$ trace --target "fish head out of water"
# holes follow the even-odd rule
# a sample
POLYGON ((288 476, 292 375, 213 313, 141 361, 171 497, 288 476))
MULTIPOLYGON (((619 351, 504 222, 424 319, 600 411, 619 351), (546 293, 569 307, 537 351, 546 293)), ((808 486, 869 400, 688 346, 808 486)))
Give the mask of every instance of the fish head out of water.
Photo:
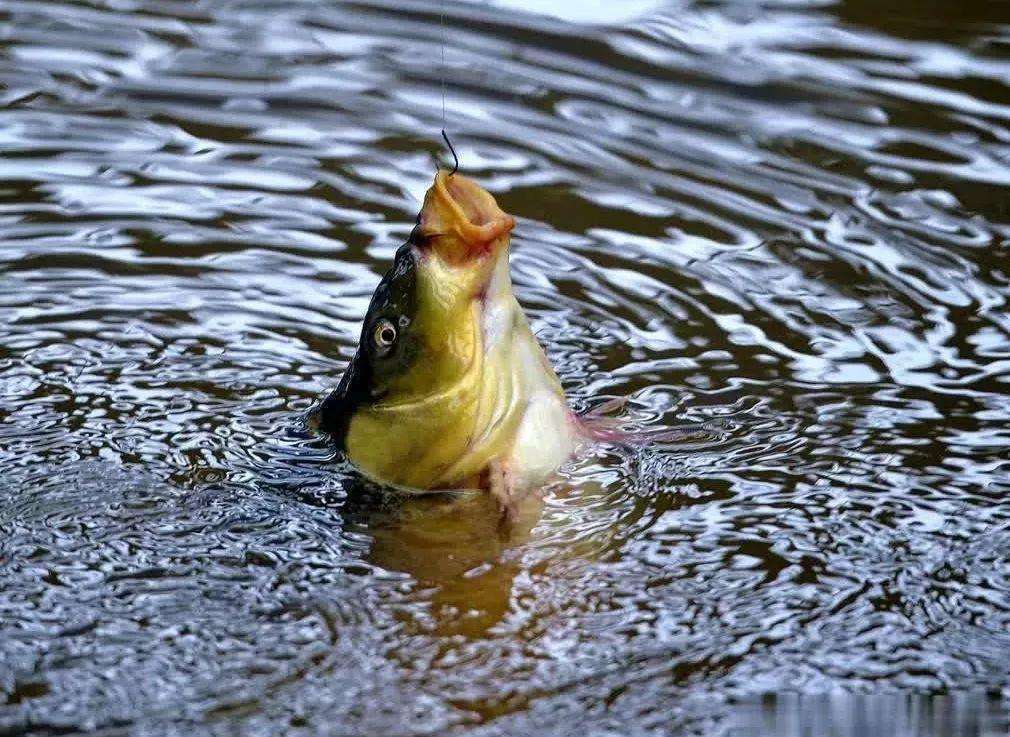
POLYGON ((415 228, 377 287, 365 317, 357 352, 336 390, 317 409, 319 424, 339 442, 350 461, 364 474, 380 482, 416 490, 435 490, 470 487, 486 488, 507 504, 520 492, 544 483, 572 453, 579 438, 579 424, 569 409, 560 384, 513 293, 509 270, 509 243, 514 221, 481 186, 462 175, 439 172, 426 196, 415 228))

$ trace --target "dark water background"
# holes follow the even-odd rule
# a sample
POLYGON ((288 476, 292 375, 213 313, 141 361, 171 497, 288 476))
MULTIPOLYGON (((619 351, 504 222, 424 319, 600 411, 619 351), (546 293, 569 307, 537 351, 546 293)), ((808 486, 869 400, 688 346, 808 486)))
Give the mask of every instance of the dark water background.
POLYGON ((517 289, 577 408, 627 394, 638 422, 703 428, 697 440, 630 451, 602 447, 568 473, 507 539, 499 535, 483 500, 403 502, 373 494, 335 461, 326 444, 300 434, 298 417, 340 377, 376 279, 408 232, 442 146, 441 28, 438 3, 401 0, 349 2, 126 0, 3 0, 0 24, 0 734, 331 735, 844 735, 1007 734, 1010 672, 1010 3, 979 1, 556 2, 445 3, 446 117, 464 165, 519 219, 512 260, 517 289))

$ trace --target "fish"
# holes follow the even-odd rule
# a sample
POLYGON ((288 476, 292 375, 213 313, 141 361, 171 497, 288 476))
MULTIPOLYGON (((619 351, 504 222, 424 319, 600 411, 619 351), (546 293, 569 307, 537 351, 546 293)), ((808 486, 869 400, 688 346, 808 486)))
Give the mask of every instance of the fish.
POLYGON ((464 175, 439 170, 426 193, 415 226, 374 291, 362 325, 358 346, 337 387, 323 399, 314 412, 314 425, 330 435, 352 466, 373 482, 416 493, 476 488, 491 494, 506 517, 513 516, 521 499, 550 481, 590 434, 587 424, 571 410, 560 381, 514 293, 509 264, 510 237, 516 222, 482 186, 464 175))

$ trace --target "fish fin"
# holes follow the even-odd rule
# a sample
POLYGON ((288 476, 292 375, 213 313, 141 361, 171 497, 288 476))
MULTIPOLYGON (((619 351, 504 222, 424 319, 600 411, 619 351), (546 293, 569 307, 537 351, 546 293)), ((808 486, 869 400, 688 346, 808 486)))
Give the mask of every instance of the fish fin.
POLYGON ((686 428, 660 427, 648 428, 634 426, 634 421, 622 416, 612 416, 612 413, 623 409, 629 401, 625 396, 610 399, 579 416, 574 417, 576 424, 583 437, 591 441, 619 445, 627 447, 643 447, 654 443, 681 442, 708 438, 712 435, 710 427, 692 425, 686 428))
POLYGON ((504 528, 510 527, 518 518, 518 507, 523 498, 516 486, 514 477, 507 461, 499 459, 490 462, 486 470, 486 481, 488 491, 497 503, 501 513, 500 525, 504 528))

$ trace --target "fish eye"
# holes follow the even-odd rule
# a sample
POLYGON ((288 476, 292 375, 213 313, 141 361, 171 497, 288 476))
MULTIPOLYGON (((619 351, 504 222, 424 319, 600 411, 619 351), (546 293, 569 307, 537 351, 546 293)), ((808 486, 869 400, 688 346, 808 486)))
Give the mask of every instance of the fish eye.
POLYGON ((393 323, 387 319, 383 318, 376 322, 373 332, 373 342, 380 356, 386 355, 392 348, 397 338, 397 330, 393 323))

